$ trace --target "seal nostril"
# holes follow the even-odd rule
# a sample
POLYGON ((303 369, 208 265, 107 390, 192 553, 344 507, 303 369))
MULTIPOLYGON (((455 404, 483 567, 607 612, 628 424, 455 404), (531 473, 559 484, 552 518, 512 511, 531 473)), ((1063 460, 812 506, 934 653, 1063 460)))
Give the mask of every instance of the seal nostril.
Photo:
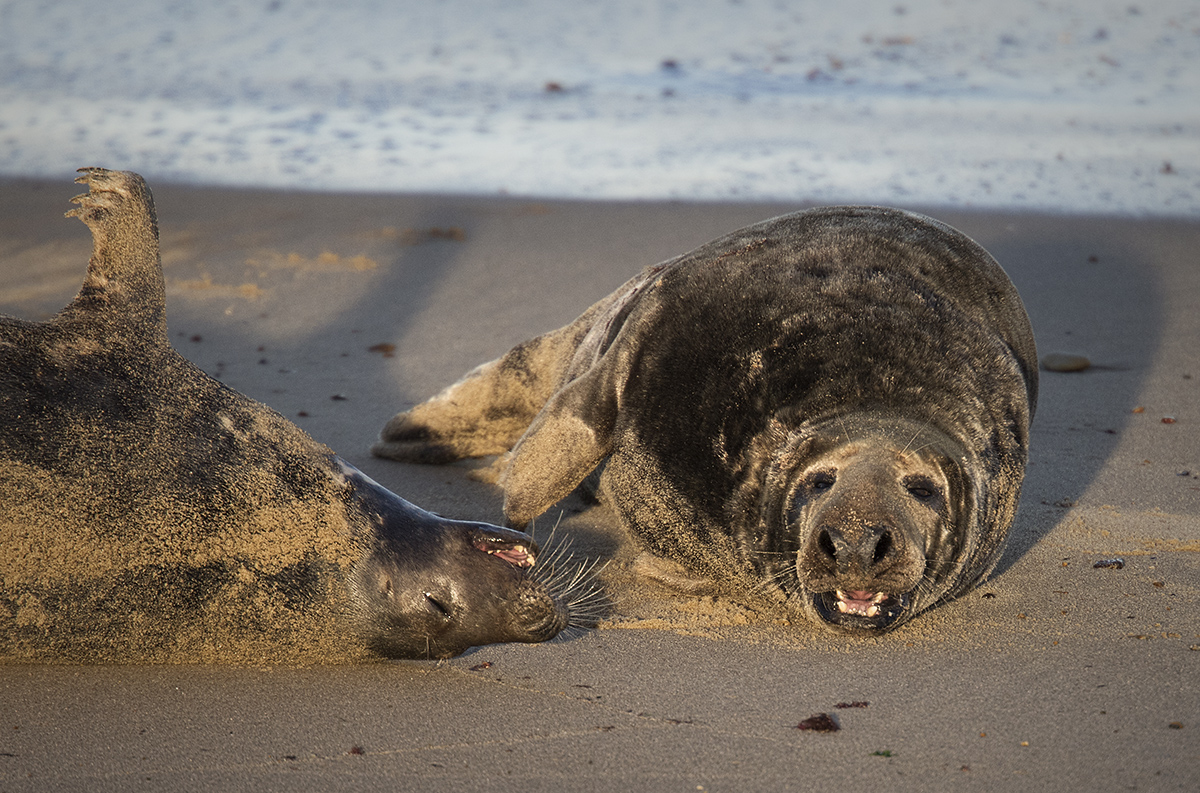
POLYGON ((890 531, 885 530, 881 534, 875 548, 873 558, 873 564, 878 564, 887 556, 891 549, 893 544, 892 536, 890 531))
POLYGON ((822 552, 832 559, 836 560, 837 556, 837 551, 836 546, 828 530, 822 530, 818 537, 818 547, 822 552))

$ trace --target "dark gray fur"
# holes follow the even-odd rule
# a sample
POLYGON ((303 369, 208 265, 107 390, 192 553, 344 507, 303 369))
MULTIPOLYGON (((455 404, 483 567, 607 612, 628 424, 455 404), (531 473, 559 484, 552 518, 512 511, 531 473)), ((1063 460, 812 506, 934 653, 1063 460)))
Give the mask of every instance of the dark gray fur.
POLYGON ((448 520, 421 510, 376 484, 278 414, 207 376, 175 351, 168 342, 156 219, 149 189, 138 175, 85 168, 79 181, 90 185, 72 212, 92 229, 94 248, 80 295, 52 320, 38 323, 0 316, 0 659, 98 661, 304 660, 336 661, 363 656, 443 657, 486 642, 547 640, 567 624, 567 610, 528 572, 537 546, 523 533, 486 524, 448 520))
POLYGON ((682 565, 688 575, 758 594, 839 630, 892 628, 935 603, 963 594, 988 575, 999 558, 1017 506, 1037 392, 1036 348, 1020 298, 1000 266, 971 239, 942 223, 912 213, 875 207, 833 207, 786 215, 742 229, 675 259, 650 267, 560 330, 530 340, 387 424, 373 453, 397 459, 430 462, 511 451, 502 480, 508 525, 521 527, 568 493, 607 458, 600 487, 627 527, 652 554, 682 565), (888 597, 877 614, 838 615, 840 589, 888 597))

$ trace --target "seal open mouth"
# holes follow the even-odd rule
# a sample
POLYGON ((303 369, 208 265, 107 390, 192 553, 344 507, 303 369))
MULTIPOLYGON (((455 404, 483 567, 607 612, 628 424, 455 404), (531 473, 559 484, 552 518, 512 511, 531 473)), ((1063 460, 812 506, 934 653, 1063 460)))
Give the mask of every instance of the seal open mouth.
POLYGON ((907 594, 898 595, 883 591, 859 590, 838 590, 813 594, 813 603, 817 613, 823 621, 829 624, 850 629, 884 630, 893 626, 906 611, 910 600, 907 594))
POLYGON ((478 539, 473 545, 479 550, 499 558, 519 568, 532 568, 536 561, 536 549, 522 544, 518 544, 495 538, 478 539))

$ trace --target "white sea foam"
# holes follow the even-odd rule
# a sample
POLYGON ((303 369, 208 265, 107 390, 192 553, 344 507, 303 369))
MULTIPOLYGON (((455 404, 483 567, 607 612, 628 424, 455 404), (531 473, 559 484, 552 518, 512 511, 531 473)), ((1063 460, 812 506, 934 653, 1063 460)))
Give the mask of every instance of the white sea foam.
POLYGON ((997 0, 928 0, 805 2, 608 0, 604 2, 445 0, 195 2, 0 0, 0 174, 61 178, 85 163, 136 170, 155 180, 333 190, 421 191, 601 198, 750 199, 968 206, 1163 215, 1200 215, 1200 4, 1191 0, 997 0))

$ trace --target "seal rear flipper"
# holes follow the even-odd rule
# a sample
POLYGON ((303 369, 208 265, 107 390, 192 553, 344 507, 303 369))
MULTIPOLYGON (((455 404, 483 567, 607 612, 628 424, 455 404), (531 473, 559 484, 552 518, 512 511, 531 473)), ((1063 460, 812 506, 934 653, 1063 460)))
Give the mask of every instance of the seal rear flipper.
POLYGON ((610 454, 616 414, 615 399, 606 385, 606 367, 597 366, 559 391, 547 404, 512 451, 509 464, 501 479, 505 494, 504 513, 509 527, 522 528, 552 505, 569 494, 610 454))
POLYGON ((89 192, 72 198, 79 207, 67 212, 66 216, 79 218, 90 228, 93 238, 93 249, 86 277, 77 298, 64 310, 63 315, 74 316, 81 313, 107 315, 110 321, 118 321, 127 327, 126 339, 166 341, 165 290, 159 255, 157 219, 150 190, 138 174, 91 167, 79 169, 81 174, 75 181, 89 186, 89 192))
POLYGON ((442 464, 461 459, 501 454, 511 449, 533 422, 555 389, 585 330, 576 323, 521 343, 499 358, 477 367, 437 395, 407 411, 398 413, 387 422, 371 452, 374 456, 414 463, 442 464))

